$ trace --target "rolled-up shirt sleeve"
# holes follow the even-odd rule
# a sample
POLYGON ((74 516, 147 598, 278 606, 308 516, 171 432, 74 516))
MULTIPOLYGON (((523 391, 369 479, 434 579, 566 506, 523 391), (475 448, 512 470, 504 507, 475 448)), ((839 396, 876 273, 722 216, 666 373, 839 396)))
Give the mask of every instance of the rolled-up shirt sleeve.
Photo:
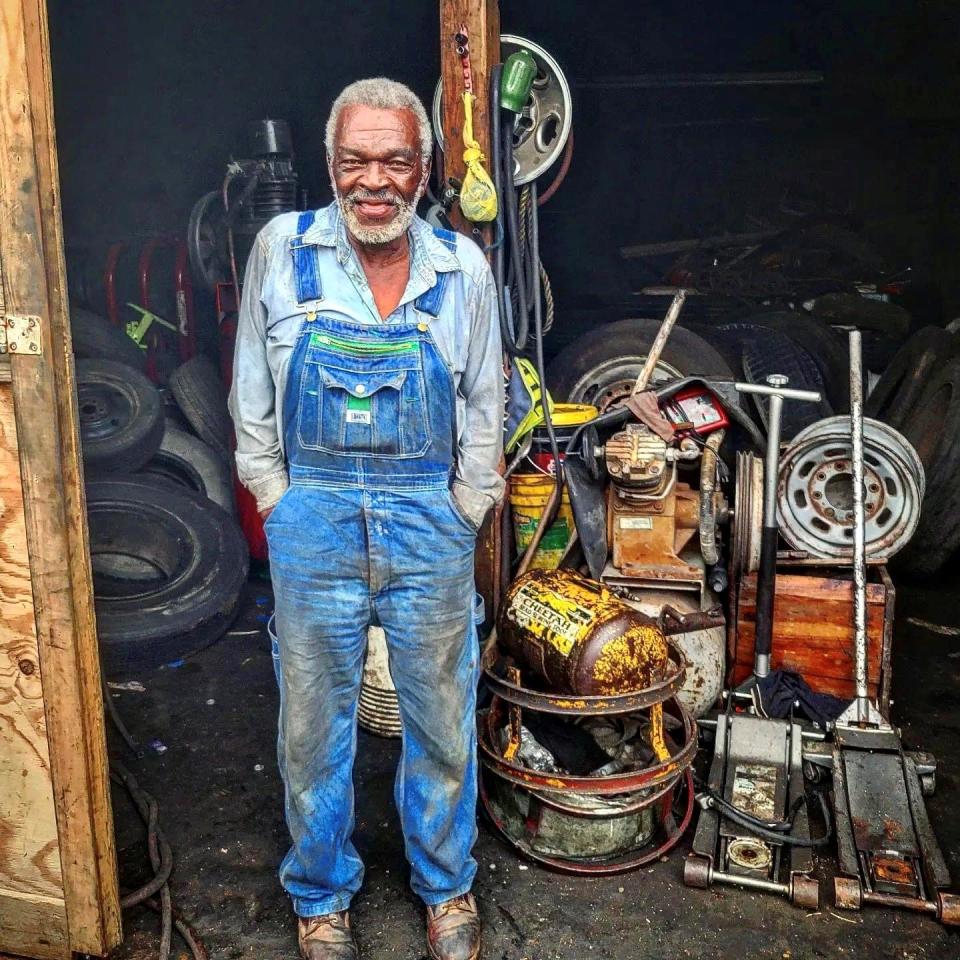
POLYGON ((261 291, 267 268, 269 251, 261 233, 254 244, 245 272, 243 293, 239 313, 229 405, 237 440, 236 461, 239 478, 255 497, 259 511, 267 510, 276 504, 288 486, 288 474, 279 434, 273 375, 268 363, 266 344, 267 310, 261 300, 261 291))
POLYGON ((460 438, 453 494, 463 513, 479 528, 488 510, 503 496, 504 481, 499 471, 502 455, 504 388, 502 350, 493 279, 488 267, 481 276, 468 302, 469 306, 471 331, 466 364, 459 385, 460 392, 465 401, 465 416, 460 438))

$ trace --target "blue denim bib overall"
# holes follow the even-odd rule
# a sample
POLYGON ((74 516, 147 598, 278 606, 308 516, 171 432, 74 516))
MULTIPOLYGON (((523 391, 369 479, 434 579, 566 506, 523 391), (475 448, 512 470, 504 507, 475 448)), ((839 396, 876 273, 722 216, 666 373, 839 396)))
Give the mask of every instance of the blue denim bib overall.
POLYGON ((315 248, 301 242, 313 214, 302 214, 291 248, 299 303, 320 304, 317 312, 306 313, 290 361, 283 417, 290 486, 266 522, 275 599, 277 645, 275 658, 281 694, 279 761, 285 784, 285 812, 293 844, 279 872, 299 916, 314 916, 347 908, 362 881, 363 865, 351 839, 354 820, 353 766, 357 743, 357 709, 368 624, 383 626, 402 719, 403 748, 394 788, 414 890, 427 904, 436 905, 470 890, 477 867, 470 852, 476 838, 476 739, 474 718, 478 644, 472 622, 474 527, 459 513, 450 491, 456 454, 454 381, 430 335, 430 322, 442 302, 447 273, 414 303, 416 322, 364 324, 324 317, 315 248))

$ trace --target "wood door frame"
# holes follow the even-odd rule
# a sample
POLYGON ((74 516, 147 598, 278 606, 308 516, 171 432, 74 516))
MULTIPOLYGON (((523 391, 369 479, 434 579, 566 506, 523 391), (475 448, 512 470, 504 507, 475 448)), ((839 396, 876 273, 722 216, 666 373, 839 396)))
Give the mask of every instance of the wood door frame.
MULTIPOLYGON (((445 141, 443 160, 444 180, 454 178, 462 183, 466 170, 463 155, 462 135, 464 112, 460 95, 463 89, 463 70, 454 37, 463 25, 468 31, 472 79, 476 100, 473 111, 473 133, 485 156, 490 159, 496 146, 491 141, 491 121, 489 105, 489 82, 492 67, 501 61, 499 0, 439 0, 439 32, 441 79, 444 91, 454 91, 454 96, 444 96, 442 100, 442 125, 445 141)), ((492 621, 499 606, 502 583, 502 541, 501 528, 503 504, 499 503, 491 510, 478 534, 475 559, 476 590, 483 596, 488 621, 492 621)), ((475 226, 463 216, 456 202, 448 212, 452 224, 461 233, 487 246, 491 241, 493 231, 490 225, 475 226)))
POLYGON ((99 661, 77 421, 76 396, 68 310, 53 107, 46 0, 0 0, 0 110, 0 257, 6 315, 40 317, 41 354, 9 356, 18 440, 28 548, 65 901, 69 950, 101 956, 121 941, 119 897, 99 661))

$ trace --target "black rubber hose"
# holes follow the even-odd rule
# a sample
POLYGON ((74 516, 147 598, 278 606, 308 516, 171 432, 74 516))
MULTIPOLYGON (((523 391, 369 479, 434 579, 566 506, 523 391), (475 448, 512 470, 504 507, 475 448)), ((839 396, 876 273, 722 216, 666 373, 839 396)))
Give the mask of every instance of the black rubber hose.
POLYGON ((805 838, 794 837, 789 831, 792 827, 792 822, 787 824, 773 824, 758 819, 731 804, 710 789, 702 791, 707 797, 709 805, 722 815, 748 830, 759 838, 773 843, 805 848, 818 848, 826 845, 833 837, 833 825, 828 805, 822 792, 816 791, 825 823, 825 832, 821 837, 805 838))
POLYGON ((529 319, 530 309, 527 297, 528 282, 524 270, 524 261, 520 232, 517 193, 512 184, 513 170, 513 131, 508 124, 503 126, 501 135, 503 155, 503 177, 505 182, 502 194, 506 213, 507 239, 509 243, 511 260, 511 277, 508 281, 517 294, 518 306, 514 314, 516 326, 516 336, 512 346, 516 352, 521 352, 526 348, 529 337, 529 319))
POLYGON ((506 244, 506 236, 504 211, 506 200, 503 187, 503 169, 500 146, 501 140, 501 116, 499 98, 499 93, 502 65, 498 64, 491 69, 490 90, 491 139, 494 146, 492 152, 492 173, 498 204, 496 223, 501 241, 493 247, 493 271, 498 303, 498 314, 503 345, 507 353, 512 356, 517 354, 509 291, 506 287, 504 248, 506 244))
MULTIPOLYGON (((543 345, 543 319, 539 282, 533 292, 533 309, 535 333, 535 347, 537 370, 542 392, 542 404, 544 420, 554 460, 556 484, 559 492, 563 482, 562 464, 552 420, 552 415, 546 392, 546 384, 543 345)), ((531 211, 529 236, 530 242, 532 271, 539 273, 539 226, 536 199, 537 193, 535 180, 530 186, 530 207, 531 211)))

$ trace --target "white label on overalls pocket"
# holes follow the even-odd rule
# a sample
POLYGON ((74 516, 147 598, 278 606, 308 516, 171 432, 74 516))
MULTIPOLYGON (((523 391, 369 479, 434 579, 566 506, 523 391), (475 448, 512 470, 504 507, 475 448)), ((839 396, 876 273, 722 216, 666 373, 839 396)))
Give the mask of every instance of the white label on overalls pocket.
POLYGON ((371 414, 369 410, 357 409, 352 410, 348 410, 346 417, 347 423, 371 425, 371 414))

